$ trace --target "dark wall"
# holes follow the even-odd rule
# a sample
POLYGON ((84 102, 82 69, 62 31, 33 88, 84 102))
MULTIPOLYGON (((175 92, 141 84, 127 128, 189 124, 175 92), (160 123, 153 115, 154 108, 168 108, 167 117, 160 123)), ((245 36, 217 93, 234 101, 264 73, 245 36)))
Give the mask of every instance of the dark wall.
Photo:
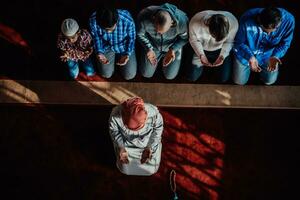
MULTIPOLYGON (((54 0, 50 1, 32 0, 23 1, 15 0, 11 0, 1 4, 0 10, 0 22, 15 29, 29 44, 34 54, 34 64, 32 60, 27 61, 31 68, 38 65, 35 70, 37 76, 47 76, 54 79, 60 78, 60 71, 62 68, 57 58, 57 50, 55 46, 57 34, 60 30, 60 24, 63 19, 68 17, 72 17, 78 20, 81 26, 87 28, 88 16, 98 7, 113 2, 112 0, 108 1, 82 0, 54 0), (43 67, 39 66, 42 62, 43 67)), ((288 84, 300 84, 300 82, 296 76, 299 71, 300 64, 297 58, 297 47, 299 43, 299 23, 298 21, 299 15, 296 11, 297 7, 292 1, 279 0, 275 1, 267 0, 245 0, 241 1, 233 0, 170 0, 168 2, 176 5, 191 17, 197 12, 208 9, 217 10, 228 10, 238 17, 246 10, 253 7, 262 7, 271 4, 285 8, 295 15, 297 26, 294 39, 292 46, 284 60, 289 70, 284 69, 282 73, 286 73, 285 78, 288 84)), ((135 18, 141 9, 147 6, 152 5, 165 3, 167 1, 156 0, 149 1, 143 0, 118 0, 114 2, 118 8, 123 8, 129 10, 135 18)), ((10 47, 0 36, 0 45, 10 49, 10 47)), ((6 58, 14 54, 13 50, 9 50, 7 54, 0 56, 6 58)))

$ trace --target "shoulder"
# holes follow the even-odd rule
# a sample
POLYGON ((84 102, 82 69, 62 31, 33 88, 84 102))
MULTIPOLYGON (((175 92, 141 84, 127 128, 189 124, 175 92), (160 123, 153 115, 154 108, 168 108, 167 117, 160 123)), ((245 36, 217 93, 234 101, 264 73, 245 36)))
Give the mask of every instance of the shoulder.
POLYGON ((189 21, 189 19, 187 15, 182 11, 178 9, 177 12, 181 14, 179 15, 178 20, 178 28, 180 29, 187 28, 189 21))
POLYGON ((263 8, 254 8, 246 10, 241 16, 241 19, 247 19, 257 15, 261 12, 263 8))
POLYGON ((150 6, 148 7, 147 7, 141 10, 138 15, 138 20, 142 21, 145 20, 150 20, 154 14, 159 8, 159 6, 150 6))
POLYGON ((180 21, 185 22, 189 19, 188 18, 187 14, 183 11, 179 9, 176 9, 176 14, 180 15, 179 16, 179 19, 180 21))
POLYGON ((249 10, 248 10, 241 16, 239 25, 242 26, 257 26, 257 24, 256 20, 258 15, 261 11, 264 8, 254 8, 249 10))
POLYGON ((223 15, 231 20, 237 21, 237 19, 233 13, 226 11, 221 11, 220 14, 224 14, 223 15))
POLYGON ((285 23, 291 24, 295 24, 295 18, 293 14, 292 14, 288 11, 282 8, 277 8, 281 11, 282 19, 283 19, 285 23))
POLYGON ((256 17, 263 9, 264 8, 254 8, 250 9, 243 13, 240 19, 243 21, 251 20, 252 19, 256 17))
POLYGON ((65 39, 64 35, 60 32, 60 34, 59 32, 57 39, 58 37, 58 41, 61 41, 65 39))
POLYGON ((120 9, 116 10, 118 11, 119 18, 123 21, 127 23, 132 23, 133 21, 133 19, 129 11, 120 9))
POLYGON ((114 120, 119 119, 121 118, 121 105, 118 105, 114 107, 111 112, 110 117, 112 119, 116 119, 114 120))
POLYGON ((96 17, 97 13, 96 11, 92 13, 89 19, 91 23, 92 22, 95 22, 96 21, 96 17))
POLYGON ((93 12, 89 19, 89 25, 92 30, 95 28, 97 28, 96 16, 96 12, 97 11, 93 12))
POLYGON ((59 33, 57 39, 57 44, 59 48, 61 48, 67 43, 66 39, 67 40, 65 36, 61 33, 59 33))
POLYGON ((157 107, 149 103, 145 103, 145 108, 148 114, 148 117, 153 117, 157 115, 158 113, 159 115, 159 111, 157 107))
POLYGON ((90 32, 86 29, 81 29, 79 32, 80 35, 86 36, 90 36, 90 32))
POLYGON ((222 11, 219 13, 223 15, 228 19, 230 26, 231 31, 233 29, 237 29, 239 25, 238 26, 238 21, 236 17, 230 12, 226 11, 222 11))
POLYGON ((199 19, 197 20, 201 19, 200 20, 204 18, 206 16, 207 16, 209 11, 202 11, 197 13, 190 19, 192 20, 196 20, 199 19))

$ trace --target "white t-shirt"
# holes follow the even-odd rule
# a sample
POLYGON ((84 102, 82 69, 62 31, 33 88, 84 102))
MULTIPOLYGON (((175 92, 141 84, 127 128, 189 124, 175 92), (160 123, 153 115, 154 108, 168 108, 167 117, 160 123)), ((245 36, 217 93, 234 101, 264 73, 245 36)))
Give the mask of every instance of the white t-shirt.
POLYGON ((204 54, 204 50, 209 51, 214 51, 218 49, 222 49, 220 54, 225 58, 229 55, 229 53, 232 48, 234 41, 235 36, 238 30, 238 21, 234 15, 229 12, 225 11, 219 11, 208 10, 197 13, 192 19, 189 24, 189 37, 190 37, 189 41, 194 50, 196 54, 200 57, 200 55, 204 54), (228 19, 229 23, 229 32, 227 36, 222 40, 217 42, 211 35, 209 31, 209 27, 205 24, 208 19, 215 14, 222 14, 228 19))

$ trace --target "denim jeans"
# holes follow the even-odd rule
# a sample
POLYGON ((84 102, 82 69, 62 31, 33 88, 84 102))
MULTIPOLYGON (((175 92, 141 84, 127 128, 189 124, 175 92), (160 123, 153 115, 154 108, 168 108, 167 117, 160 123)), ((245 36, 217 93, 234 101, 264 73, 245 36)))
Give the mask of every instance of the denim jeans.
MULTIPOLYGON (((241 85, 245 85, 247 83, 250 76, 250 74, 251 70, 249 65, 244 65, 236 58, 234 58, 233 65, 233 81, 237 84, 241 85)), ((266 85, 270 85, 276 82, 279 73, 278 66, 276 70, 271 72, 267 71, 267 63, 263 64, 265 65, 260 66, 262 70, 263 71, 259 72, 260 78, 266 85)))
MULTIPOLYGON (((105 57, 109 60, 109 64, 103 64, 99 61, 97 61, 97 64, 99 71, 101 75, 102 76, 106 78, 110 78, 113 74, 115 70, 115 63, 117 62, 121 55, 109 50, 110 51, 108 51, 104 53, 105 57)), ((137 68, 137 64, 135 52, 134 50, 131 55, 129 57, 129 61, 123 66, 119 66, 121 72, 124 79, 128 80, 133 79, 136 75, 137 68)))
MULTIPOLYGON (((217 82, 225 83, 230 77, 231 70, 232 64, 232 60, 231 55, 228 55, 224 60, 222 65, 221 65, 217 67, 207 67, 208 70, 213 70, 215 74, 217 77, 217 82)), ((200 58, 195 54, 194 54, 192 62, 192 64, 189 69, 187 75, 188 80, 193 81, 194 81, 198 80, 203 73, 204 67, 200 60, 200 58)), ((219 49, 215 51, 204 51, 205 55, 210 63, 214 63, 219 56, 220 54, 221 49, 219 49)))
MULTIPOLYGON (((177 75, 179 71, 181 63, 182 55, 182 49, 181 49, 175 52, 175 60, 168 65, 169 66, 164 66, 162 67, 163 73, 166 79, 170 80, 175 78, 177 75)), ((144 49, 141 56, 140 74, 141 73, 143 77, 150 78, 153 76, 157 68, 157 65, 155 66, 152 65, 147 57, 147 53, 144 49)), ((158 64, 160 60, 164 57, 167 52, 162 52, 157 49, 152 50, 155 52, 157 59, 157 64, 158 64)))
POLYGON ((83 65, 82 66, 84 70, 87 75, 87 76, 91 76, 95 74, 95 70, 94 70, 92 62, 90 58, 89 58, 84 61, 79 61, 67 60, 67 65, 69 70, 69 74, 73 79, 77 78, 77 77, 79 73, 79 65, 83 65))

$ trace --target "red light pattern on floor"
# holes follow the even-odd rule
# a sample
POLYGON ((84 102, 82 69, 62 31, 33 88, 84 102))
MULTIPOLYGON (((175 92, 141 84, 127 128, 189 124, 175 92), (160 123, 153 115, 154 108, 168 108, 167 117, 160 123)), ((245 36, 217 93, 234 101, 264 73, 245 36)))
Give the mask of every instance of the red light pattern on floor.
MULTIPOLYGON (((163 141, 163 149, 161 169, 159 171, 155 176, 162 179, 166 179, 166 174, 173 169, 177 172, 176 182, 179 188, 185 191, 196 199, 205 196, 206 198, 214 200, 219 198, 219 191, 222 183, 221 183, 223 163, 223 158, 225 150, 225 144, 221 141, 210 134, 199 130, 193 120, 187 122, 167 112, 162 112, 164 118, 165 126, 163 141)), ((190 116, 191 119, 194 116, 190 116)))
POLYGON ((0 38, 2 38, 7 41, 13 44, 14 45, 18 46, 24 49, 29 54, 31 54, 31 49, 27 42, 23 39, 22 35, 12 28, 8 26, 3 24, 0 21, 0 38))

